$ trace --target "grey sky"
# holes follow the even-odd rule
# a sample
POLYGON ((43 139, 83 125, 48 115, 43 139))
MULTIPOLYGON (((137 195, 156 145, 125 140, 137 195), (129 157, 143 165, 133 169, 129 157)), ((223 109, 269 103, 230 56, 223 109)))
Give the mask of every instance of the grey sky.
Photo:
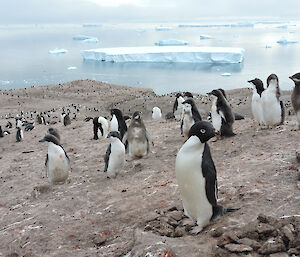
POLYGON ((124 0, 125 4, 119 5, 123 0, 8 0, 10 1, 1 0, 0 5, 0 24, 23 23, 72 23, 95 22, 108 22, 155 21, 159 22, 166 21, 191 21, 198 18, 209 17, 232 16, 276 16, 290 19, 299 17, 300 4, 300 0, 206 0, 124 0), (116 7, 108 6, 107 3, 115 1, 116 7), (102 1, 105 5, 100 5, 102 1))

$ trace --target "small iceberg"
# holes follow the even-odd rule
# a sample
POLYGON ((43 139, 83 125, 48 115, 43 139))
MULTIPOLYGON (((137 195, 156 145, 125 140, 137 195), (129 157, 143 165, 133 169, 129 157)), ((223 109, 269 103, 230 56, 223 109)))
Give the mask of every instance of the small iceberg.
POLYGON ((221 76, 228 77, 232 75, 231 73, 222 73, 221 76))
POLYGON ((165 39, 167 40, 162 40, 155 42, 155 45, 162 46, 171 46, 188 45, 188 42, 186 41, 174 39, 165 39))
POLYGON ((77 67, 73 66, 71 66, 66 69, 70 70, 77 70, 77 67))
POLYGON ((100 27, 100 25, 99 24, 87 23, 82 25, 84 27, 100 27))
POLYGON ((291 40, 284 37, 281 38, 281 39, 276 42, 283 45, 290 44, 298 43, 299 42, 295 40, 291 40))
POLYGON ((212 36, 203 34, 204 35, 200 35, 200 40, 212 39, 212 36))
POLYGON ((146 29, 136 29, 137 34, 138 33, 142 33, 146 32, 146 29))
POLYGON ((68 52, 68 50, 64 49, 55 48, 54 50, 49 50, 49 53, 52 54, 64 54, 68 52))
POLYGON ((83 40, 82 42, 86 43, 90 43, 95 44, 99 43, 99 42, 98 38, 94 37, 90 37, 90 38, 83 40))
POLYGON ((82 35, 76 35, 71 38, 74 40, 85 40, 91 38, 90 36, 82 35))
POLYGON ((158 27, 156 27, 155 30, 160 31, 167 31, 172 30, 172 27, 160 26, 158 27))
POLYGON ((288 25, 279 25, 281 26, 277 26, 276 28, 281 29, 287 29, 288 27, 288 25))

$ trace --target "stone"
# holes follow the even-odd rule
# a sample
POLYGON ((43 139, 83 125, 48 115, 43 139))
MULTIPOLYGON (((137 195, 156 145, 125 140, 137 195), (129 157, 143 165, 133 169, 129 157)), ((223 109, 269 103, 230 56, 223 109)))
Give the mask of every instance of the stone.
POLYGON ((269 257, 289 257, 289 255, 288 254, 284 252, 279 252, 281 253, 270 254, 269 257))
POLYGON ((224 232, 224 228, 220 227, 219 227, 215 229, 213 229, 210 233, 210 235, 213 237, 218 237, 222 236, 222 235, 224 232))
POLYGON ((260 235, 263 234, 265 236, 271 235, 269 236, 271 236, 275 229, 274 227, 268 224, 262 223, 260 223, 257 227, 257 231, 260 235))
POLYGON ((298 163, 300 163, 300 149, 297 149, 296 152, 296 158, 298 163))
POLYGON ((217 242, 217 246, 222 247, 226 246, 225 245, 230 243, 229 239, 225 236, 223 235, 217 242))
POLYGON ((250 246, 252 248, 255 250, 259 249, 261 246, 261 244, 255 240, 254 240, 247 238, 243 238, 239 240, 238 243, 250 246))
POLYGON ((231 257, 232 255, 232 253, 224 249, 217 246, 216 247, 214 250, 214 257, 231 257))
POLYGON ((169 217, 167 221, 168 224, 174 227, 177 227, 179 225, 178 221, 177 221, 171 217, 169 217))
POLYGON ((160 242, 158 242, 152 245, 146 246, 141 255, 137 255, 140 256, 155 256, 176 257, 176 256, 172 249, 170 249, 170 247, 164 243, 160 242))
POLYGON ((238 236, 232 231, 228 231, 230 232, 226 232, 224 235, 228 238, 231 243, 237 243, 239 240, 238 236))
POLYGON ((300 254, 300 248, 298 251, 297 248, 290 248, 288 251, 288 253, 290 256, 295 255, 296 255, 296 256, 300 254))
POLYGON ((271 216, 268 216, 263 214, 259 214, 257 218, 257 220, 261 222, 262 223, 266 223, 272 225, 273 225, 277 223, 277 219, 271 216))
POLYGON ((174 237, 181 237, 185 235, 186 233, 185 228, 180 226, 179 226, 177 227, 176 228, 174 233, 174 237))
POLYGON ((266 255, 276 253, 286 251, 285 246, 281 238, 279 237, 275 238, 271 238, 264 243, 261 248, 258 249, 258 253, 266 255))
POLYGON ((183 213, 181 211, 177 211, 175 210, 171 212, 167 215, 177 221, 180 221, 182 219, 183 213))
POLYGON ((106 237, 96 236, 92 238, 92 241, 95 246, 99 246, 104 245, 107 239, 106 237))
POLYGON ((233 243, 225 245, 225 249, 226 249, 231 252, 235 253, 250 252, 254 250, 249 246, 241 244, 231 244, 233 243))
POLYGON ((281 230, 282 234, 283 234, 283 238, 284 242, 288 242, 287 243, 294 240, 294 231, 295 231, 293 226, 292 224, 288 224, 284 226, 281 230))

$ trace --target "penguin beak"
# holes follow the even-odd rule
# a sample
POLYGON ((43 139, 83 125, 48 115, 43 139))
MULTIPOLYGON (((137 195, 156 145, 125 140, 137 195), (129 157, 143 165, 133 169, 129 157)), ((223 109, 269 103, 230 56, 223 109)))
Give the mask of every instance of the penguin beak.
POLYGON ((45 138, 44 138, 40 140, 38 141, 40 142, 45 142, 45 138))

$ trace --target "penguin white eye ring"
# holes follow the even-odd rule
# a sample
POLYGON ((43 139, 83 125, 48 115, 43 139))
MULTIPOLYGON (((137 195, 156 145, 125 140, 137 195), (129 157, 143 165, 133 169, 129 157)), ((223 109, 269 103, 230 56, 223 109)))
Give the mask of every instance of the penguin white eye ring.
POLYGON ((203 135, 206 131, 205 129, 200 129, 200 131, 203 135))

